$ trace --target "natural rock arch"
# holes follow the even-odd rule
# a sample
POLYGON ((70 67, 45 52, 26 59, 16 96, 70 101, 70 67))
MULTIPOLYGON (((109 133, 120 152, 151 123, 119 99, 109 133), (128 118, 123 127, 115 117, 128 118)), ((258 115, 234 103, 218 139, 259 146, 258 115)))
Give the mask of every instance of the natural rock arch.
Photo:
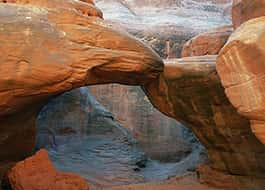
POLYGON ((55 0, 48 2, 39 0, 33 1, 35 5, 20 5, 29 1, 16 1, 20 4, 0 4, 1 23, 0 28, 0 49, 3 55, 0 59, 0 149, 5 151, 0 151, 0 174, 6 170, 12 162, 16 162, 23 159, 31 154, 34 146, 35 132, 35 119, 39 110, 49 98, 74 88, 87 85, 109 83, 120 83, 130 85, 142 85, 154 105, 164 113, 185 123, 192 128, 201 141, 208 149, 213 168, 228 174, 234 174, 241 177, 245 185, 254 185, 249 181, 257 178, 261 179, 260 187, 264 187, 264 159, 261 155, 265 155, 265 147, 253 135, 249 129, 249 121, 240 116, 226 98, 214 66, 215 58, 204 60, 185 60, 192 62, 207 62, 203 65, 187 64, 181 66, 169 64, 164 67, 161 59, 150 49, 135 39, 122 32, 112 30, 101 18, 92 18, 87 15, 102 17, 101 13, 90 4, 88 9, 83 7, 83 3, 75 5, 75 1, 67 0, 65 6, 59 6, 61 1, 55 0), (188 100, 183 92, 191 92, 191 96, 188 100))
POLYGON ((23 159, 31 154, 34 148, 35 136, 35 120, 40 109, 51 97, 78 87, 94 84, 100 84, 113 82, 134 85, 143 84, 157 77, 163 69, 163 63, 159 56, 139 41, 123 32, 115 31, 105 23, 101 18, 91 17, 78 10, 68 6, 61 6, 60 2, 69 3, 75 3, 78 1, 56 1, 58 0, 38 1, 33 0, 34 5, 21 5, 22 1, 17 4, 0 4, 1 25, 0 28, 0 49, 2 53, 0 60, 0 73, 1 77, 0 82, 0 162, 0 174, 11 164, 23 159), (50 3, 57 6, 55 8, 51 8, 50 3))

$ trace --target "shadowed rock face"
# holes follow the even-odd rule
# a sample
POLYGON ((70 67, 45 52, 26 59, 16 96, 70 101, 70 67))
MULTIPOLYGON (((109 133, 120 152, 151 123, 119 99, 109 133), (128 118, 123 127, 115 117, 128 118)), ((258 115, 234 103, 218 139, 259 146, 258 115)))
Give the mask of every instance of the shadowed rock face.
POLYGON ((174 119, 168 117, 163 114, 152 105, 140 87, 136 86, 128 86, 116 84, 109 84, 105 85, 89 86, 90 91, 104 107, 111 111, 117 120, 125 127, 130 130, 133 136, 137 139, 139 147, 149 156, 153 159, 165 162, 177 162, 184 159, 193 152, 201 151, 201 155, 204 151, 204 150, 191 131, 174 119))
POLYGON ((195 57, 172 61, 165 64, 164 72, 159 79, 145 85, 144 89, 154 106, 167 115, 172 117, 190 127, 200 141, 206 148, 211 161, 211 168, 228 174, 232 174, 236 176, 241 176, 240 180, 244 183, 243 187, 252 180, 263 179, 263 183, 255 189, 263 189, 265 183, 264 179, 265 169, 264 164, 265 146, 259 142, 251 131, 249 121, 245 118, 239 115, 236 110, 231 104, 227 98, 215 68, 215 56, 209 57, 195 57))
POLYGON ((219 55, 217 60, 218 72, 222 80, 222 83, 225 88, 227 96, 239 113, 250 119, 252 131, 254 132, 261 142, 265 143, 265 87, 264 89, 265 82, 265 64, 264 60, 265 56, 265 51, 264 47, 265 39, 265 17, 261 17, 249 21, 241 25, 230 38, 228 42, 219 55))
MULTIPOLYGON (((113 31, 102 19, 95 17, 90 17, 76 9, 60 6, 62 1, 32 1, 36 5, 4 4, 0 4, 0 18, 1 22, 0 29, 0 50, 2 53, 0 60, 0 119, 0 167, 6 166, 10 163, 23 159, 31 153, 34 146, 35 136, 35 119, 39 110, 48 99, 53 96, 78 87, 93 84, 108 83, 113 82, 133 85, 138 84, 143 84, 157 77, 159 73, 163 70, 163 65, 161 59, 150 49, 134 38, 124 33, 113 31), (50 8, 55 5, 56 9, 50 8), (55 3, 50 6, 51 2, 55 3), (35 3, 40 2, 44 4, 35 3)), ((4 169, 0 169, 0 176, 4 169)))

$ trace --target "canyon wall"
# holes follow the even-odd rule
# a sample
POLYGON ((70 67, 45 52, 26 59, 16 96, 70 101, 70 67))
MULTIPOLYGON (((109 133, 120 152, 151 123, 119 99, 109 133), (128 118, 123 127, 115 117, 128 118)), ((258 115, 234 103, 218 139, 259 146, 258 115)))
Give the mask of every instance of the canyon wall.
POLYGON ((160 1, 154 0, 150 1, 130 0, 97 0, 96 4, 104 13, 104 19, 114 25, 115 28, 120 28, 130 33, 143 41, 149 45, 164 58, 172 58, 181 57, 182 46, 190 39, 195 36, 212 28, 231 24, 231 15, 230 11, 231 4, 231 0, 172 0, 160 1), (167 46, 167 40, 169 43, 169 52, 167 46))
POLYGON ((187 156, 195 149, 197 149, 203 152, 204 151, 202 147, 200 147, 199 143, 193 135, 191 131, 173 119, 163 115, 156 109, 152 105, 140 87, 128 86, 113 84, 107 85, 98 85, 89 87, 90 91, 97 99, 103 105, 114 114, 115 117, 122 125, 130 130, 135 138, 139 141, 139 147, 152 158, 165 162, 174 162, 179 161, 187 156))

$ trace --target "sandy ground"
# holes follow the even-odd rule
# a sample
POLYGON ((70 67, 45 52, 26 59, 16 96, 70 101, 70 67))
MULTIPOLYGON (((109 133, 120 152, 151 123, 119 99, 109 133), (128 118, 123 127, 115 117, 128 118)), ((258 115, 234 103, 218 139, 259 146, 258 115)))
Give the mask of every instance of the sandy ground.
POLYGON ((138 184, 134 185, 125 186, 109 188, 101 189, 104 190, 221 190, 215 188, 209 187, 205 185, 200 184, 197 180, 197 178, 195 174, 189 174, 182 176, 173 178, 165 182, 157 183, 138 184))

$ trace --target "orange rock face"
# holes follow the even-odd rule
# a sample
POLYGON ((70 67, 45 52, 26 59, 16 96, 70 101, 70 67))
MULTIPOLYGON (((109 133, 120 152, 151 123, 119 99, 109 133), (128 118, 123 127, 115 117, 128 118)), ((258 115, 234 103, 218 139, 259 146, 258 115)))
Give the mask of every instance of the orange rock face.
POLYGON ((265 17, 261 17, 249 21, 240 26, 231 37, 225 47, 223 48, 218 57, 217 64, 218 72, 222 80, 222 83, 226 90, 226 94, 239 113, 247 117, 250 121, 252 130, 259 139, 259 140, 265 144, 265 68, 265 51, 264 47, 265 41, 265 17))
POLYGON ((212 30, 201 34, 197 36, 196 36, 190 40, 183 46, 182 53, 182 57, 198 56, 209 55, 214 55, 218 54, 221 49, 225 44, 233 31, 232 26, 226 26, 222 27, 216 28, 212 30))
MULTIPOLYGON (((2 54, 0 62, 0 166, 19 161, 32 154, 35 142, 35 119, 41 107, 53 96, 81 86, 106 83, 143 84, 157 77, 163 69, 163 62, 156 53, 139 41, 125 33, 115 31, 100 18, 93 16, 97 9, 91 4, 83 2, 69 0, 63 1, 51 0, 24 1, 9 1, 17 3, 0 3, 1 28, 0 33, 0 50, 2 54), (84 12, 79 10, 88 6, 94 11, 84 12)), ((6 167, 0 167, 0 177, 3 173, 6 167)))
POLYGON ((248 20, 262 16, 265 16, 265 1, 263 0, 235 0, 233 1, 232 14, 232 19, 234 27, 235 28, 239 27, 241 24, 248 20))
POLYGON ((76 0, 78 1, 72 0, 67 0, 63 1, 57 0, 0 0, 0 3, 12 3, 26 5, 34 5, 47 8, 52 8, 59 7, 76 10, 77 11, 83 14, 90 16, 101 17, 102 19, 103 15, 102 13, 96 6, 95 8, 93 0, 81 0, 83 1, 76 0))
POLYGON ((48 157, 48 152, 45 150, 41 150, 33 156, 23 161, 17 163, 9 172, 7 177, 10 184, 13 190, 37 190, 35 189, 42 190, 87 190, 89 189, 88 185, 86 181, 80 177, 74 174, 58 172, 54 167, 48 157))

